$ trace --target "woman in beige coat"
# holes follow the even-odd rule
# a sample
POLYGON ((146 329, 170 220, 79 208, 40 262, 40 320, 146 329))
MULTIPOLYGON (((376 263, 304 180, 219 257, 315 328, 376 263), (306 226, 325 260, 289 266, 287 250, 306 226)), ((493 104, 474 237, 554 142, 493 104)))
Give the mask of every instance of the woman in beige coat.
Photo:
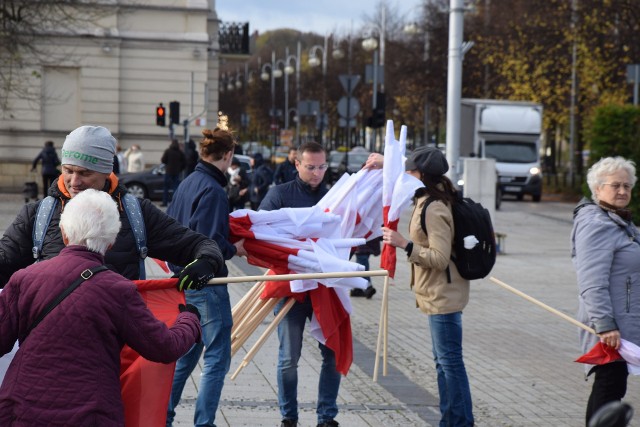
MULTIPOLYGON (((451 258, 454 230, 451 206, 455 199, 455 190, 450 180, 444 175, 450 167, 440 150, 430 147, 418 147, 405 163, 406 172, 423 181, 425 187, 417 190, 414 197, 414 209, 409 226, 409 240, 400 233, 383 226, 383 241, 406 251, 412 269, 411 286, 416 296, 416 306, 428 316, 439 391, 441 416, 440 427, 465 427, 474 425, 470 389, 462 354, 462 312, 469 299, 469 281, 461 277, 451 258), (421 212, 430 198, 426 211, 426 232, 421 227, 421 212)), ((374 155, 368 162, 367 167, 379 166, 381 158, 374 155)))

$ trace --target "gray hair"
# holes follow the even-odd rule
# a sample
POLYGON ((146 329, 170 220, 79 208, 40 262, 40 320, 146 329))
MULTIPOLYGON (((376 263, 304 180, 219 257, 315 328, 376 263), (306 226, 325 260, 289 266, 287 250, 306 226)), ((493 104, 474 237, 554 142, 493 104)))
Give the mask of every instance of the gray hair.
POLYGON ((635 163, 632 161, 619 156, 614 157, 601 158, 599 161, 592 165, 587 174, 587 183, 592 194, 592 199, 597 202, 596 189, 605 183, 605 177, 609 176, 621 170, 626 171, 629 176, 630 182, 633 188, 637 180, 635 163))
POLYGON ((117 204, 108 193, 88 188, 72 198, 66 205, 60 219, 60 226, 68 240, 68 244, 85 246, 89 250, 104 255, 108 249, 115 241, 121 226, 117 204))

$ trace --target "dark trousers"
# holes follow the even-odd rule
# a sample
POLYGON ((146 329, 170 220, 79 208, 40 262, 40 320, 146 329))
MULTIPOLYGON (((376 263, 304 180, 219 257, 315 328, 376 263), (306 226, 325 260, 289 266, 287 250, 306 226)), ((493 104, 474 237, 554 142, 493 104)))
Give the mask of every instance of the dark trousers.
POLYGON ((55 174, 55 175, 42 174, 43 188, 43 197, 47 197, 49 187, 53 184, 54 180, 60 175, 55 174))
POLYGON ((588 425, 590 419, 597 410, 607 403, 614 401, 619 401, 625 396, 627 388, 627 379, 628 375, 627 364, 623 362, 614 362, 598 366, 592 369, 594 380, 591 393, 588 402, 586 416, 586 424, 588 425))
POLYGON ((162 204, 166 206, 170 202, 172 198, 169 194, 169 188, 175 193, 176 190, 180 183, 180 175, 178 174, 174 175, 165 173, 164 178, 164 185, 163 200, 162 204))

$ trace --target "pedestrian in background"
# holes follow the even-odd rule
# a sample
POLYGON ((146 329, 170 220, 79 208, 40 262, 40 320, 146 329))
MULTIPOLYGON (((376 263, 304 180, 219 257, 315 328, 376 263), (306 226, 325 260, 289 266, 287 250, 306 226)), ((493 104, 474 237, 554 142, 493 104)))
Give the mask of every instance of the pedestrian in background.
POLYGON ((124 425, 124 411, 120 388, 120 352, 126 344, 149 360, 161 363, 174 362, 201 338, 197 310, 191 306, 182 306, 176 321, 170 328, 154 317, 131 281, 111 270, 95 271, 97 267, 104 267, 106 251, 114 244, 121 226, 118 204, 105 192, 89 188, 69 201, 60 217, 60 228, 66 247, 55 257, 32 265, 15 273, 0 294, 0 356, 10 351, 17 339, 20 346, 0 388, 0 426, 19 425, 30 426, 43 425, 124 425), (88 283, 80 285, 54 307, 40 322, 36 322, 45 307, 82 275, 88 283))
POLYGON ((170 201, 169 189, 170 191, 175 192, 179 185, 181 175, 186 166, 186 161, 184 153, 180 149, 178 141, 174 139, 171 142, 169 146, 164 152, 161 158, 161 162, 165 165, 163 198, 161 206, 167 206, 170 201))
POLYGON ((255 153, 252 158, 252 162, 253 172, 249 189, 249 198, 252 210, 257 210, 260 204, 265 197, 269 188, 273 181, 273 172, 269 166, 265 164, 262 154, 258 153, 255 153))
MULTIPOLYGON (((278 398, 282 418, 281 427, 296 427, 298 423, 298 402, 297 398, 298 378, 298 364, 301 354, 303 334, 307 319, 311 318, 314 310, 308 293, 303 302, 295 302, 278 326, 279 350, 277 370, 278 398)), ((298 174, 294 180, 271 188, 258 208, 268 211, 291 207, 295 208, 315 206, 328 191, 323 181, 327 170, 326 153, 322 146, 315 142, 308 142, 300 145, 295 163, 298 174)), ((316 408, 318 427, 336 427, 340 424, 335 419, 338 413, 337 399, 342 375, 336 370, 335 352, 323 344, 318 343, 322 358, 316 408)), ((281 310, 285 302, 285 298, 276 306, 275 315, 281 310)))
MULTIPOLYGON (((440 426, 470 427, 474 425, 473 409, 469 383, 462 352, 462 311, 468 303, 470 287, 469 281, 461 277, 452 259, 454 229, 453 225, 452 206, 456 197, 456 191, 451 181, 444 175, 449 169, 448 163, 441 151, 433 147, 418 147, 405 162, 406 171, 423 182, 425 186, 417 190, 413 199, 415 206, 409 225, 409 240, 396 231, 383 226, 383 242, 405 250, 411 265, 411 287, 415 293, 418 309, 427 314, 432 341, 432 350, 436 368, 441 414, 440 426), (426 234, 421 225, 421 213, 426 202, 429 197, 436 199, 426 208, 426 234)), ((376 165, 370 159, 382 159, 381 155, 372 155, 367 162, 368 166, 376 165)))
MULTIPOLYGON (((225 188, 227 181, 225 174, 232 161, 235 143, 232 133, 227 130, 216 128, 214 130, 206 129, 202 131, 204 137, 200 145, 200 159, 194 171, 181 183, 166 213, 182 224, 216 241, 226 261, 234 256, 246 256, 242 239, 234 244, 229 243, 229 208, 225 188)), ((230 366, 231 354, 231 337, 232 317, 230 300, 227 285, 205 287, 201 290, 185 292, 187 302, 197 307, 202 315, 201 322, 203 339, 183 357, 177 363, 167 415, 166 425, 170 427, 176 414, 175 409, 179 402, 185 384, 197 364, 204 349, 204 360, 197 399, 195 405, 194 426, 215 426, 215 418, 225 378, 230 366)), ((229 274, 224 263, 218 276, 225 277, 229 274)), ((171 266, 176 273, 180 273, 181 267, 171 266)))
POLYGON ((284 183, 291 181, 296 178, 297 172, 295 162, 297 153, 297 149, 295 147, 291 147, 288 153, 288 157, 281 163, 277 166, 274 177, 274 184, 276 185, 284 183))
POLYGON ((227 170, 228 184, 226 188, 229 204, 230 212, 235 210, 244 208, 248 199, 248 189, 250 181, 245 171, 242 169, 240 161, 234 156, 231 165, 227 170))
POLYGON ((184 173, 185 177, 193 172, 198 162, 199 158, 195 142, 190 138, 184 145, 184 151, 186 163, 186 167, 184 173))
POLYGON ((132 173, 144 171, 145 167, 145 163, 144 156, 139 145, 135 144, 125 151, 124 155, 127 165, 126 172, 132 173))
MULTIPOLYGON (((370 271, 370 264, 369 259, 371 255, 379 256, 381 252, 380 246, 381 236, 368 241, 363 245, 357 247, 353 253, 355 255, 357 263, 365 267, 365 271, 370 271)), ((370 300, 376 292, 376 290, 373 286, 370 277, 365 277, 369 284, 366 289, 353 288, 350 292, 350 295, 354 297, 365 297, 370 300)))
POLYGON ((56 168, 60 165, 60 161, 55 149, 53 141, 46 141, 43 148, 33 161, 32 164, 31 172, 35 172, 38 162, 42 162, 41 174, 43 185, 43 197, 47 197, 48 190, 56 179, 60 174, 60 171, 56 168))
POLYGON ((127 172, 127 161, 124 155, 124 151, 122 149, 121 145, 118 143, 116 146, 116 152, 114 160, 114 173, 118 174, 127 172), (118 170, 116 171, 115 167, 116 163, 116 159, 117 160, 118 166, 118 170))
MULTIPOLYGON (((640 346, 640 234, 633 222, 628 206, 631 200, 632 190, 637 180, 635 164, 621 157, 609 157, 600 160, 589 169, 587 178, 592 200, 583 199, 574 210, 574 224, 571 237, 572 247, 572 260, 576 270, 579 294, 578 320, 596 331, 597 336, 580 328, 580 340, 583 353, 589 352, 598 341, 616 350, 620 348, 621 338, 640 346)), ((626 394, 628 373, 627 364, 623 359, 597 366, 585 365, 587 377, 594 375, 593 383, 586 410, 586 425, 597 411, 609 402, 621 400, 626 394)))

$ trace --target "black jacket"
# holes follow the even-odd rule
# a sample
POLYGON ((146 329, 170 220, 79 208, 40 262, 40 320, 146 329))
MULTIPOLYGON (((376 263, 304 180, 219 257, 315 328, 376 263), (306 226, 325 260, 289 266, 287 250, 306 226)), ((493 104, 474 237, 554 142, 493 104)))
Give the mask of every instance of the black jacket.
MULTIPOLYGON (((141 199, 140 203, 146 230, 148 256, 180 265, 186 265, 197 258, 206 257, 215 265, 217 274, 225 263, 216 242, 182 225, 157 208, 148 199, 141 199)), ((33 263, 34 259, 32 253, 33 242, 32 237, 34 221, 40 201, 26 204, 0 240, 0 287, 3 287, 14 272, 33 263)), ((133 233, 125 211, 122 206, 121 198, 127 190, 119 185, 109 191, 120 208, 121 229, 113 246, 105 255, 105 263, 111 269, 132 280, 139 279, 139 258, 133 233)), ((49 195, 59 199, 54 211, 45 236, 42 249, 42 259, 48 259, 57 255, 64 246, 59 227, 60 213, 70 198, 58 188, 58 180, 49 189, 49 195)), ((113 174, 110 179, 115 179, 113 174)))
POLYGON ((312 189, 310 185, 301 180, 299 176, 295 176, 297 177, 292 181, 282 184, 270 188, 266 196, 259 206, 259 210, 276 210, 285 207, 299 208, 302 207, 310 207, 316 205, 328 191, 327 187, 322 183, 317 189, 312 189))
POLYGON ((286 158, 282 163, 280 163, 276 169, 274 177, 274 184, 278 185, 284 183, 294 180, 297 175, 297 170, 294 163, 292 163, 286 158))
POLYGON ((168 175, 179 175, 186 166, 186 161, 184 153, 180 149, 177 143, 172 143, 169 148, 166 149, 162 155, 161 162, 165 164, 165 173, 168 175))

